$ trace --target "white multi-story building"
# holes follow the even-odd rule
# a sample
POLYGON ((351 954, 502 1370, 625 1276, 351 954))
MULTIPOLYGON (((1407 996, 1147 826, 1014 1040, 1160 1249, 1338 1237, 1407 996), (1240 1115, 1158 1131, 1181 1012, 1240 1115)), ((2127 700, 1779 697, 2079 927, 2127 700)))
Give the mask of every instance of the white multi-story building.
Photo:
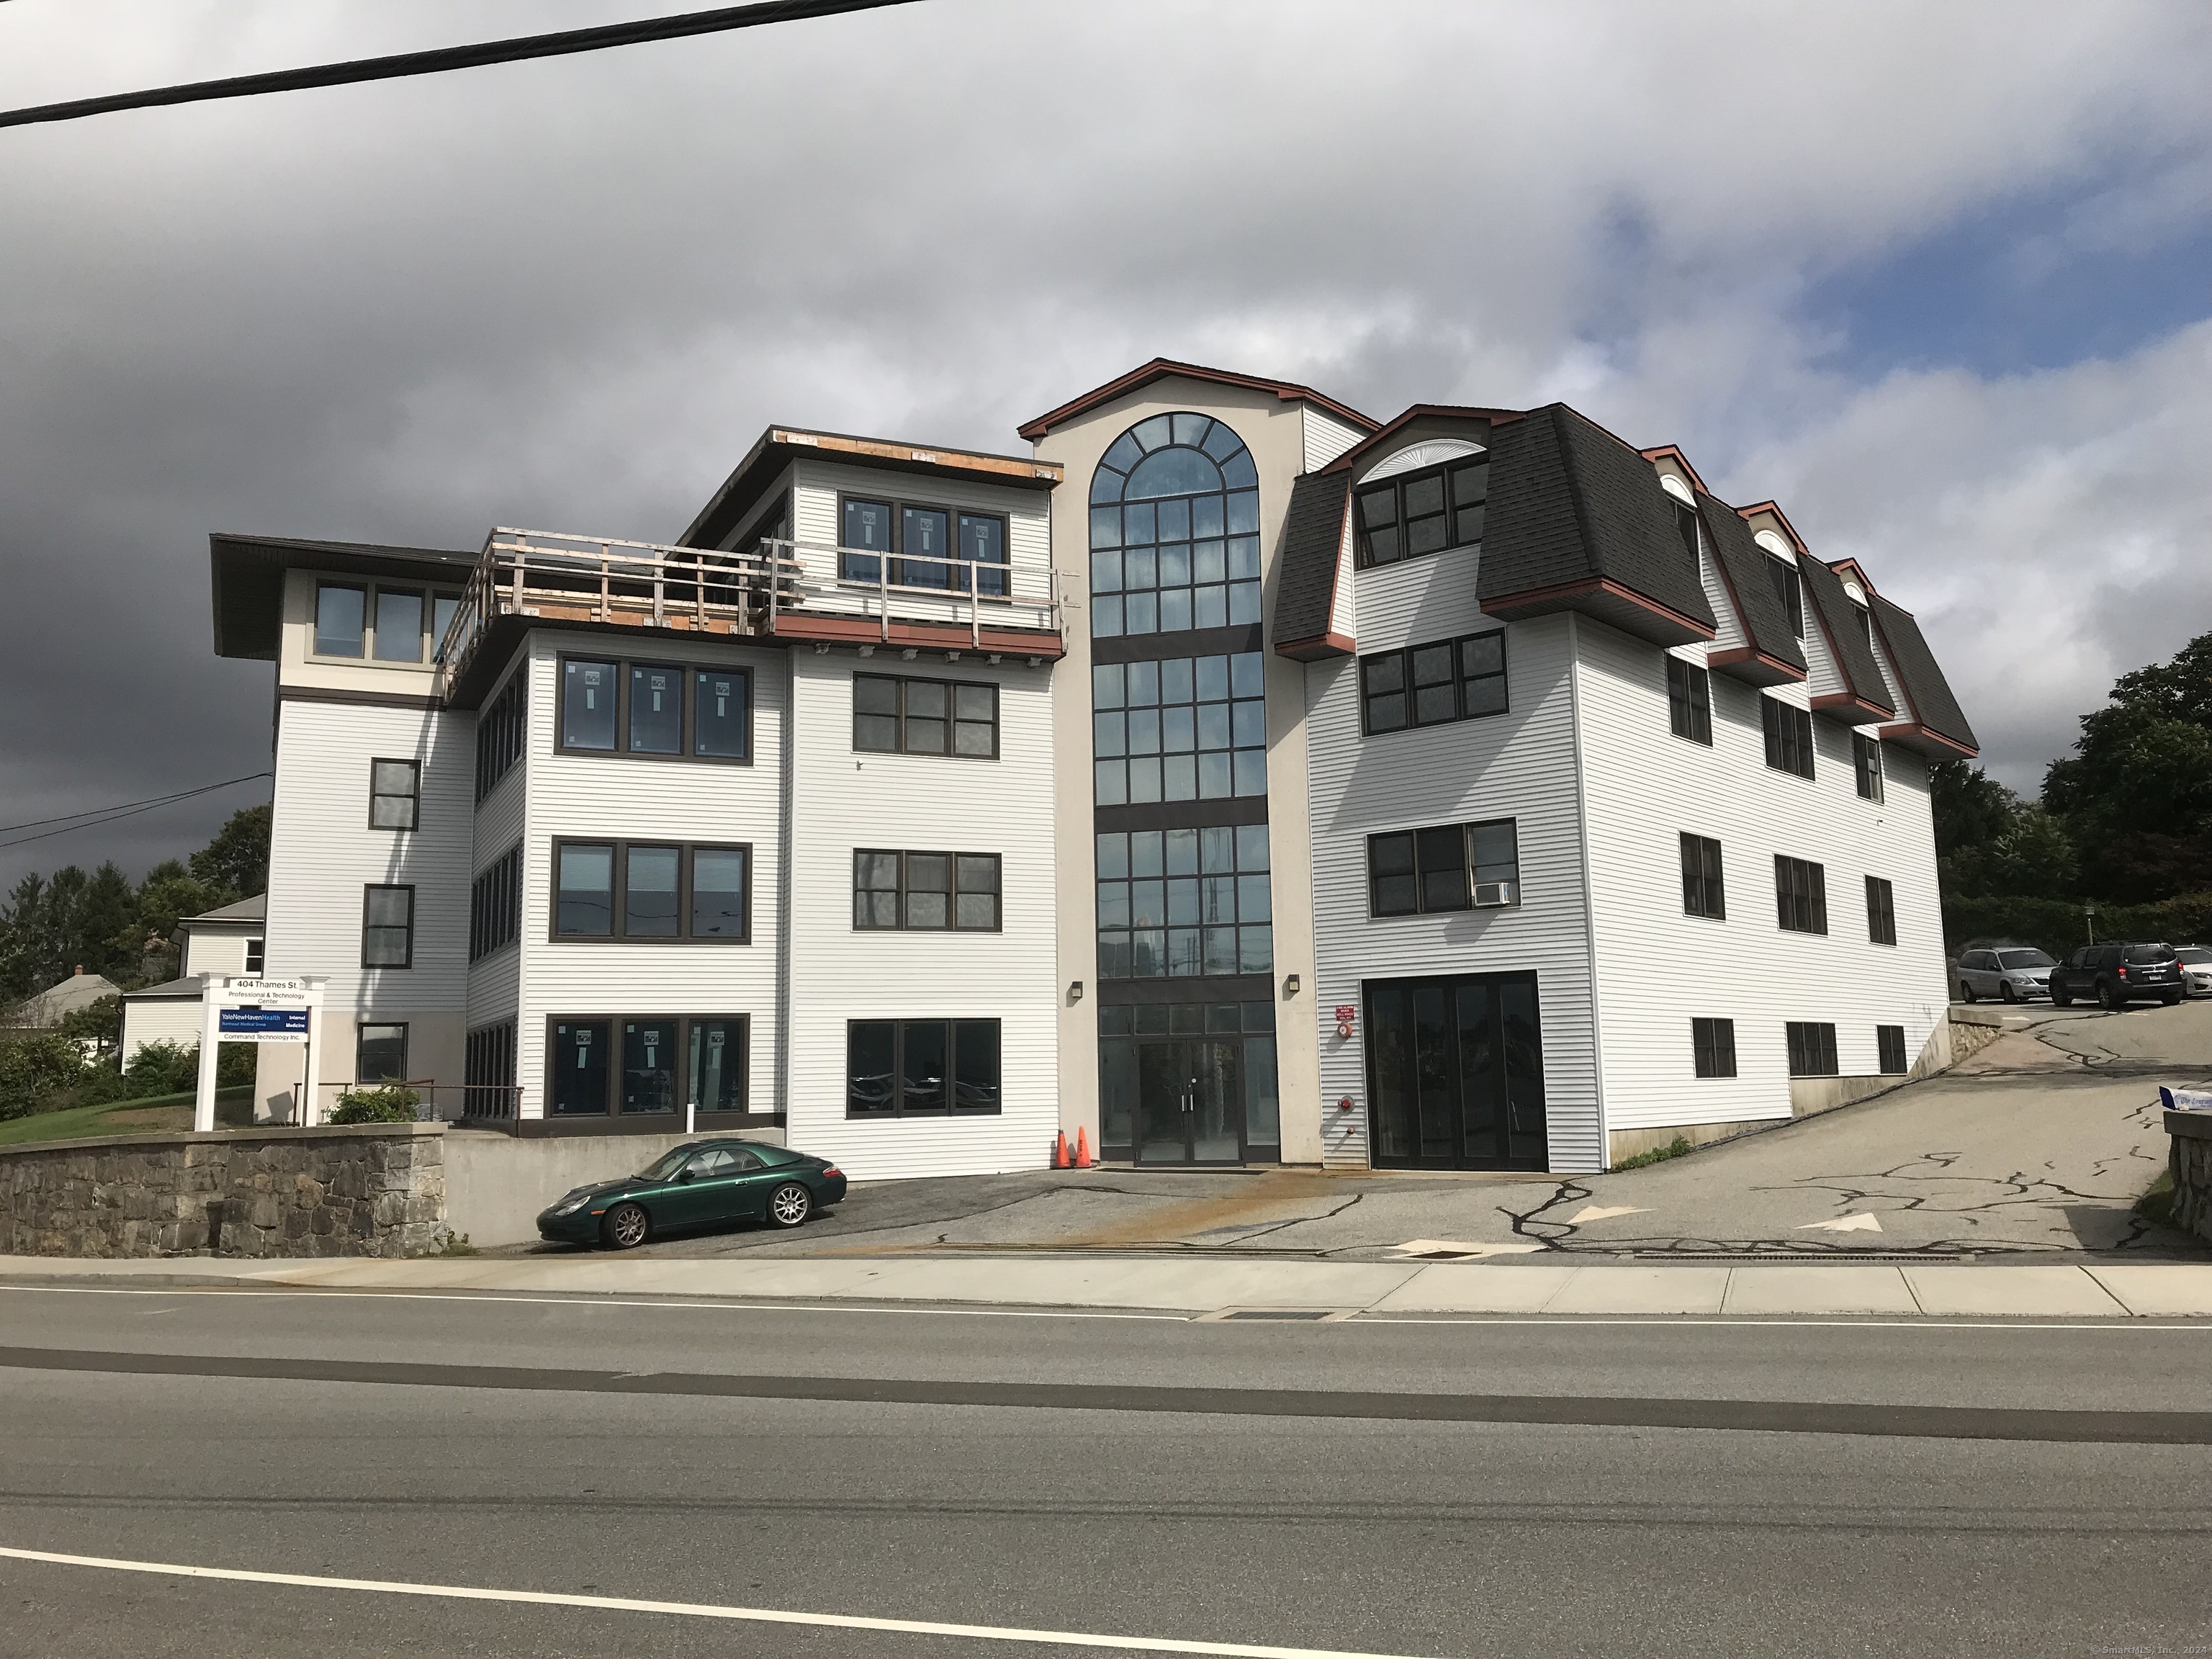
MULTIPOLYGON (((543 1133, 771 1127, 862 1177, 1036 1167, 1060 1133, 1148 1165, 1285 1162, 1588 1170, 1654 1143, 1827 1105, 1941 1054, 1948 1028, 1925 764, 1974 742, 1917 629, 1856 567, 1814 559, 1776 507, 1725 507, 1673 449, 1637 451, 1571 411, 1417 408, 1383 425, 1304 387, 1157 362, 1029 423, 1025 459, 772 428, 672 544, 501 530, 476 554, 216 536, 216 648, 276 662, 276 768, 266 971, 326 975, 324 1078, 407 1078, 452 1115, 543 1133)), ((295 1054, 268 1048, 259 1092, 266 1113, 299 1110, 295 1054)))

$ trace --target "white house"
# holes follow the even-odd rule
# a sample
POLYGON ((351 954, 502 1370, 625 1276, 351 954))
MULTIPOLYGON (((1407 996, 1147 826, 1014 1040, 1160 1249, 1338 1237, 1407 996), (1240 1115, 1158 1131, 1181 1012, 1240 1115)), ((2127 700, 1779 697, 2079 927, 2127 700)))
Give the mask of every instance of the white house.
POLYGON ((189 1049, 199 1045, 202 1029, 202 974, 244 975, 261 973, 265 929, 264 895, 256 896, 178 921, 179 940, 179 977, 122 994, 121 1063, 126 1067, 140 1048, 152 1042, 167 1042, 189 1049))
MULTIPOLYGON (((278 714, 266 971, 326 976, 324 1079, 408 1079, 439 1112, 533 1134, 665 1131, 688 1109, 702 1127, 782 1134, 863 1177, 1037 1167, 1060 1132, 1142 1165, 1291 1163, 1589 1170, 1655 1143, 1831 1105, 1947 1052, 1927 764, 1974 741, 1916 626, 1855 563, 1822 563, 1775 506, 1725 507, 1673 449, 1637 450, 1571 410, 1416 407, 1386 424, 1303 386, 1158 361, 1028 422, 1026 458, 773 427, 672 543, 501 529, 476 553, 215 536, 217 650, 274 663, 278 714)), ((261 1110, 295 1111, 296 1053, 263 1049, 261 1110)))

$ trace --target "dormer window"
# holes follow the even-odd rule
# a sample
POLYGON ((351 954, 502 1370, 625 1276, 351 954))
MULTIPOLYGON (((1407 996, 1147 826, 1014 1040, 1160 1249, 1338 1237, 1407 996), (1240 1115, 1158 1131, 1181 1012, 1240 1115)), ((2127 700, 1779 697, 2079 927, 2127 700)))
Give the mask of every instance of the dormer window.
POLYGON ((1487 493, 1488 457, 1480 454, 1364 485, 1357 493, 1359 568, 1377 568, 1456 547, 1479 545, 1482 537, 1487 493))
POLYGON ((1805 635, 1801 577, 1795 563, 1770 555, 1768 562, 1770 574, 1777 597, 1788 617, 1793 635, 1802 640, 1805 635))

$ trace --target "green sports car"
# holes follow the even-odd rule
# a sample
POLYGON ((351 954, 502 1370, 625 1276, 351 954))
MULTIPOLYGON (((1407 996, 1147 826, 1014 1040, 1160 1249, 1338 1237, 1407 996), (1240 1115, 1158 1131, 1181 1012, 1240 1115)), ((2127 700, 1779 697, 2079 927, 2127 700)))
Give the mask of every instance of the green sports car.
POLYGON ((636 1176, 589 1184, 569 1191, 536 1218, 541 1238, 555 1242, 631 1249, 659 1233, 753 1218, 787 1229, 801 1225, 815 1211, 833 1206, 845 1196, 848 1179, 831 1163, 786 1148, 740 1139, 694 1140, 672 1149, 636 1176))

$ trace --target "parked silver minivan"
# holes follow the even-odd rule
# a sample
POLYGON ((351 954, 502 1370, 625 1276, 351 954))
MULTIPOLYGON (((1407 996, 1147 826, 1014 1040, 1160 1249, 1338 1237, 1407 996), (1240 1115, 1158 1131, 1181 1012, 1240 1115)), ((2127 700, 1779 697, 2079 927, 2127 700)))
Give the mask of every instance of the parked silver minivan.
POLYGON ((1960 957, 1958 993, 1961 1001, 1972 1003, 1984 995, 2008 1002, 2049 996, 2050 970, 2057 965, 2054 959, 2037 947, 2001 946, 1967 951, 1960 957))

